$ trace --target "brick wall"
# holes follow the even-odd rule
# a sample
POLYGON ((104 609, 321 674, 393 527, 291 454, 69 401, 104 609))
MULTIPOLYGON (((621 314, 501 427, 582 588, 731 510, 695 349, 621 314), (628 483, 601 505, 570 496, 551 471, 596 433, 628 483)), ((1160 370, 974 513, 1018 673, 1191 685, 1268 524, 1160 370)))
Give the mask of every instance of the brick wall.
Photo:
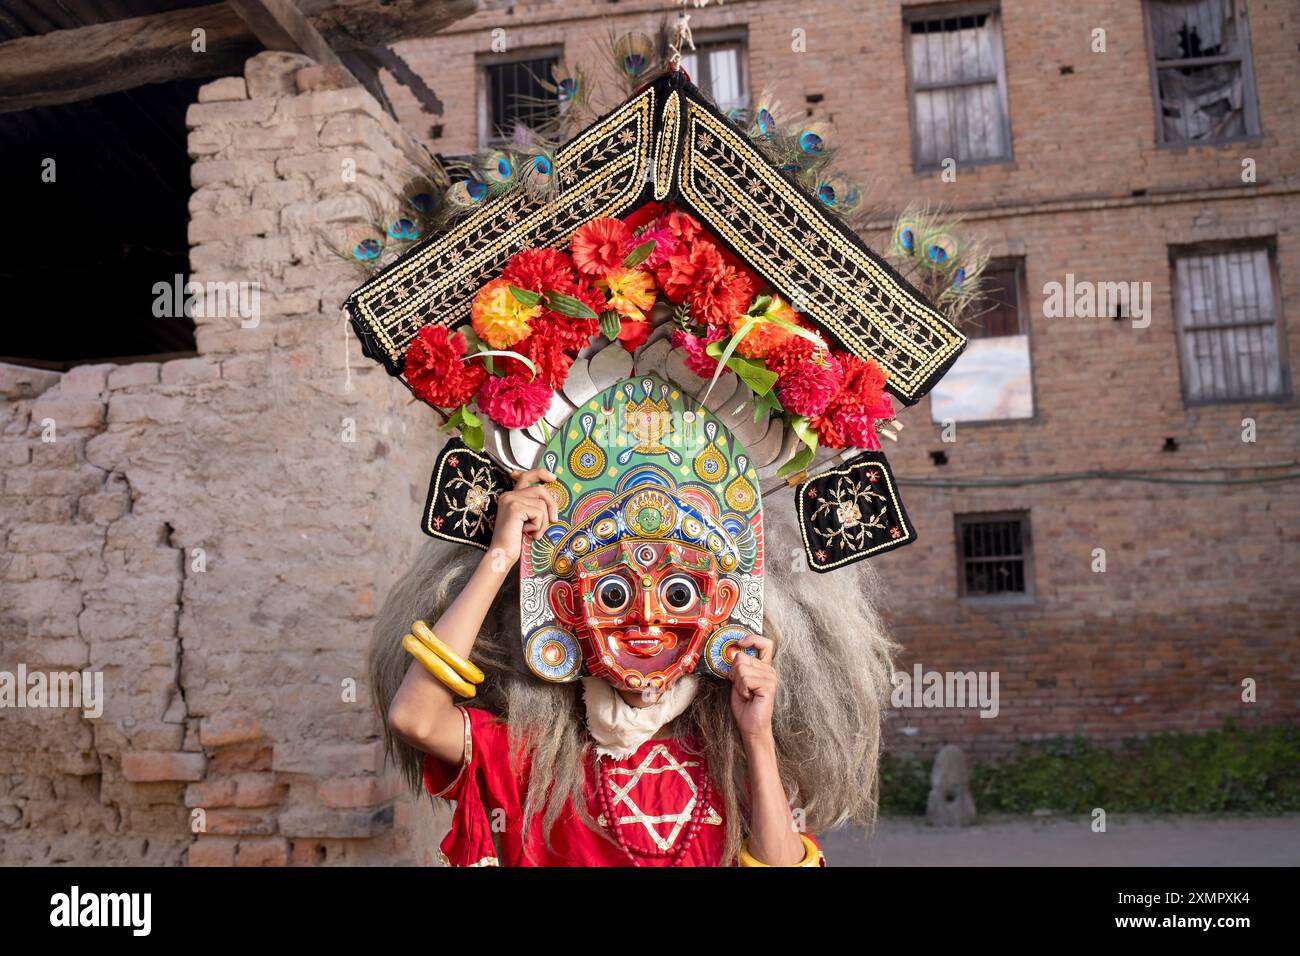
MULTIPOLYGON (((902 14, 913 2, 848 3, 732 0, 690 13, 697 40, 713 29, 745 27, 751 91, 772 90, 787 109, 833 119, 843 166, 866 183, 886 218, 914 199, 961 210, 998 256, 1024 256, 1036 416, 1027 422, 958 426, 955 442, 943 442, 926 400, 903 414, 902 441, 886 450, 903 479, 1012 479, 1098 469, 1187 469, 1179 474, 1215 478, 1276 474, 1264 466, 1297 461, 1300 437, 1296 400, 1184 407, 1174 327, 1169 246, 1195 242, 1265 238, 1274 240, 1289 367, 1300 368, 1300 94, 1290 79, 1300 38, 1300 12, 1291 4, 1253 0, 1247 6, 1263 136, 1238 144, 1177 148, 1157 147, 1142 4, 1129 0, 1079 4, 1061 0, 1005 0, 1000 4, 1014 160, 958 169, 955 182, 912 168, 902 14), (1045 318, 1042 287, 1069 274, 1095 281, 1150 281, 1154 305, 1149 328, 1106 319, 1045 318), (1106 53, 1091 52, 1093 28, 1106 30, 1106 53), (1242 443, 1242 419, 1257 422, 1257 442, 1242 443), (1258 182, 1242 183, 1244 158, 1256 160, 1258 182), (932 465, 930 451, 946 451, 948 465, 932 465), (1170 436, 1180 450, 1161 451, 1170 436)), ((989 721, 968 710, 898 710, 891 716, 891 744, 898 751, 929 754, 949 740, 983 755, 1005 753, 1019 740, 1078 732, 1102 741, 1167 729, 1202 730, 1232 719, 1247 725, 1299 719, 1300 487, 1296 482, 1224 486, 1083 482, 949 489, 904 486, 905 500, 920 529, 917 544, 878 559, 903 669, 1000 672, 1001 713, 989 721), (1037 598, 1025 605, 990 609, 958 599, 953 514, 1028 509, 1032 525, 1037 598), (1240 700, 1245 677, 1258 682, 1257 703, 1240 700), (1091 570, 1095 548, 1107 551, 1106 573, 1091 570)), ((562 46, 568 59, 590 62, 611 31, 653 30, 667 4, 579 2, 494 3, 435 38, 405 42, 397 49, 435 87, 446 108, 442 117, 425 115, 406 87, 387 85, 402 124, 438 151, 457 155, 477 148, 478 58, 495 51, 562 46)))
POLYGON ((61 375, 6 366, 0 369, 3 541, 0 671, 93 669, 104 673, 106 709, 95 721, 74 710, 0 710, 0 861, 273 865, 387 861, 429 862, 434 836, 430 807, 411 803, 382 762, 380 727, 368 701, 363 657, 377 603, 418 544, 418 514, 436 441, 433 411, 403 402, 404 391, 359 352, 338 307, 360 278, 332 249, 349 221, 368 214, 360 194, 391 195, 403 185, 414 153, 407 137, 359 87, 341 88, 301 58, 269 53, 250 60, 245 74, 205 86, 187 118, 193 166, 190 233, 194 282, 258 282, 261 310, 255 328, 236 318, 197 318, 198 357, 158 363, 83 366, 61 375), (344 442, 345 418, 355 421, 355 442, 344 442), (344 162, 354 164, 356 181, 344 181, 344 162))

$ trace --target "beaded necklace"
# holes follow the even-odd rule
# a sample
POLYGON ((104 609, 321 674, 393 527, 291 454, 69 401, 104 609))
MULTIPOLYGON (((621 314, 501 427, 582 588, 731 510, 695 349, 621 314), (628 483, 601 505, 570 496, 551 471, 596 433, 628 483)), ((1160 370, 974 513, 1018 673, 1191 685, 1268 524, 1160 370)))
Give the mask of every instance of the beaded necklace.
MULTIPOLYGON (((706 771, 703 776, 703 782, 685 832, 678 841, 675 847, 667 849, 656 847, 641 855, 670 859, 669 866, 679 866, 686 851, 694 840, 700 828, 712 794, 711 777, 706 771)), ((599 798, 603 814, 620 848, 635 868, 642 866, 637 853, 632 850, 623 835, 613 812, 614 803, 612 777, 606 760, 596 755, 599 798)))

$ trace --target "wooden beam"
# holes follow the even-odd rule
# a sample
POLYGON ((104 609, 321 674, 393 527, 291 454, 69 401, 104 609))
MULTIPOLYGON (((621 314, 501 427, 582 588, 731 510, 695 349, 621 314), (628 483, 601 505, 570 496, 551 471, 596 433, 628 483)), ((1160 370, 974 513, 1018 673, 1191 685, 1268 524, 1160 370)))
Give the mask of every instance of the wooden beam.
MULTIPOLYGON (((82 100, 150 83, 242 73, 243 61, 266 47, 230 3, 215 4, 64 30, 0 42, 0 113, 82 100), (205 34, 206 52, 193 51, 193 31, 201 28, 205 34)), ((298 0, 303 19, 335 53, 381 46, 411 37, 428 36, 477 9, 479 0, 298 0)), ((281 6, 262 0, 262 7, 281 6)))
POLYGON ((301 53, 324 65, 332 65, 347 69, 331 47, 292 0, 226 0, 267 49, 301 53))

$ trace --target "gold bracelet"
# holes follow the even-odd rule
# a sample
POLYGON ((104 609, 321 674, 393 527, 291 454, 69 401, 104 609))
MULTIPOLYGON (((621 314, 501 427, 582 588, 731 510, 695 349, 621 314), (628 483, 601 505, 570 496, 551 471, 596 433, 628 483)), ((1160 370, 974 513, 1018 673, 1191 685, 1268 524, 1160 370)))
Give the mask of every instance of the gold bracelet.
MULTIPOLYGON (((803 844, 805 852, 804 858, 798 863, 792 866, 798 867, 813 867, 822 865, 823 856, 817 844, 804 834, 800 834, 800 838, 803 844)), ((739 865, 743 867, 768 867, 769 865, 758 860, 748 852, 748 840, 741 848, 739 865)))
POLYGON ((412 625, 412 632, 427 648, 435 653, 453 669, 464 680, 473 684, 481 684, 486 676, 478 667, 455 652, 444 642, 440 640, 423 620, 417 620, 412 625))
POLYGON ((402 642, 403 648, 420 662, 432 676, 453 692, 467 698, 472 698, 476 696, 475 686, 464 680, 444 661, 411 634, 406 634, 402 642))

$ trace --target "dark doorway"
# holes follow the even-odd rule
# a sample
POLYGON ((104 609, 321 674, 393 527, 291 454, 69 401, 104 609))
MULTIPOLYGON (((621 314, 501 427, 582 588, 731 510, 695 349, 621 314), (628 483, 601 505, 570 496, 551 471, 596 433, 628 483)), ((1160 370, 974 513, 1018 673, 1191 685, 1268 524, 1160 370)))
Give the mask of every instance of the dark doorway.
POLYGON ((140 360, 194 354, 194 324, 187 316, 155 317, 155 285, 188 278, 187 230, 190 171, 184 117, 203 80, 186 80, 142 87, 70 104, 0 114, 0 174, 7 187, 3 201, 9 230, 8 252, 0 263, 0 286, 8 297, 0 360, 60 369, 87 362, 140 360))

